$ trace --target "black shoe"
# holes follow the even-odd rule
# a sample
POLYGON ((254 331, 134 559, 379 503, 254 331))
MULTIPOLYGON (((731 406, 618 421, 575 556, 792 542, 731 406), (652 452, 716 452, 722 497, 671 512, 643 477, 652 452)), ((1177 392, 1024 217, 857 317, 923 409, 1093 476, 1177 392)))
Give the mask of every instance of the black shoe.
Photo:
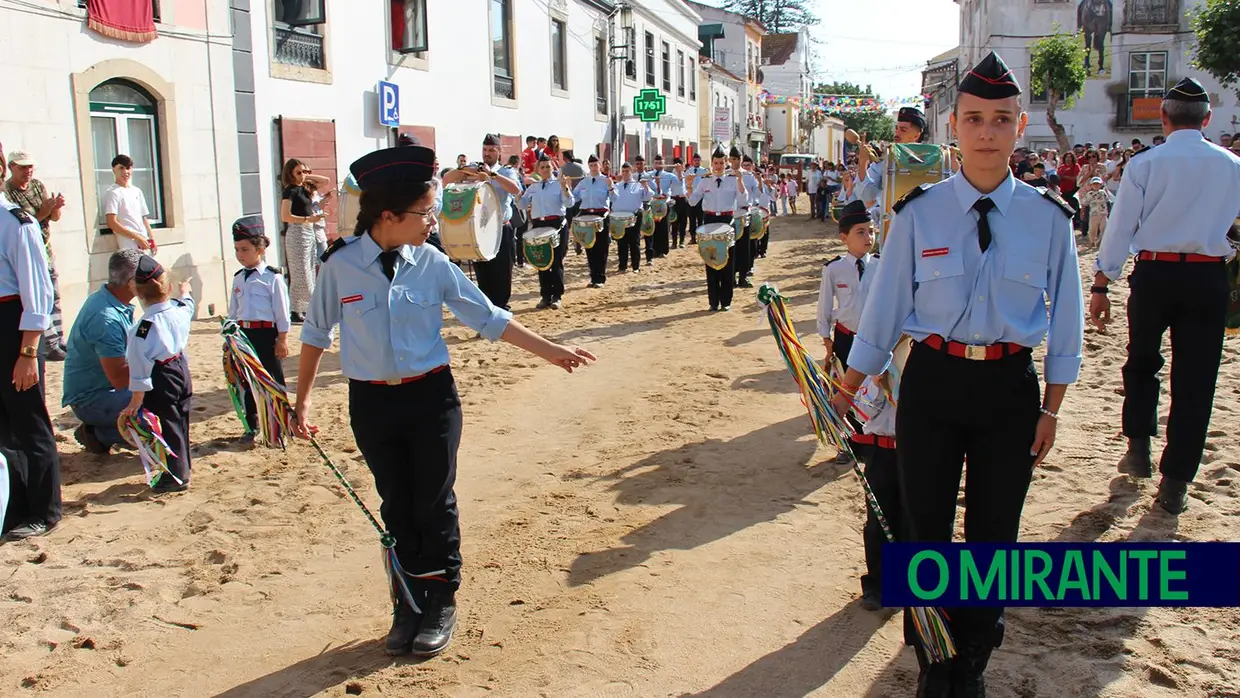
POLYGON ((304 323, 304 314, 295 312, 290 313, 290 323, 304 323))
POLYGON ((1156 501, 1164 510, 1173 515, 1179 515, 1188 507, 1188 482, 1164 475, 1161 479, 1156 501))
POLYGON ((88 425, 81 425, 75 429, 74 434, 75 440, 84 447, 87 452, 99 455, 105 455, 110 452, 110 448, 96 437, 92 426, 88 425))
POLYGON ((954 698, 952 680, 952 669, 955 660, 948 660, 937 663, 931 663, 920 647, 914 646, 920 669, 915 696, 919 698, 954 698))
POLYGON ((551 300, 544 296, 536 306, 536 309, 540 309, 539 310, 548 308, 551 304, 551 300))
POLYGON ((721 307, 721 311, 726 312, 730 311, 730 307, 729 305, 725 305, 721 307))
POLYGON ((986 694, 984 678, 985 669, 991 654, 992 648, 975 645, 960 646, 958 655, 951 661, 951 698, 985 698, 986 694))
POLYGON ((1138 478, 1152 478, 1153 468, 1150 446, 1150 439, 1146 437, 1128 439, 1128 450, 1118 463, 1117 468, 1119 472, 1138 478))
POLYGON ((862 596, 861 603, 862 608, 868 611, 873 612, 880 611, 883 607, 881 600, 881 593, 875 589, 865 589, 862 596))
POLYGON ((403 599, 394 610, 392 626, 385 640, 385 653, 391 656, 407 655, 412 649, 415 637, 417 636, 422 617, 420 613, 412 609, 403 599))
POLYGON ((429 657, 437 655, 447 648, 452 639, 456 622, 456 608, 454 594, 430 594, 425 606, 420 629, 413 641, 412 651, 416 656, 429 657))
POLYGON ((718 307, 717 305, 711 305, 709 309, 711 313, 712 312, 717 312, 719 308, 718 307))
POLYGON ((747 280, 740 282, 737 285, 738 288, 753 288, 753 284, 747 280))
POLYGON ((56 524, 49 525, 45 522, 41 520, 30 520, 12 529, 6 534, 5 538, 10 541, 23 540, 29 538, 40 537, 45 535, 55 529, 56 524))
POLYGON ((179 483, 169 475, 163 472, 157 482, 151 489, 152 494, 160 494, 181 492, 187 490, 189 486, 187 482, 183 482, 179 483))
POLYGON ((57 362, 61 362, 65 361, 67 355, 65 347, 61 344, 49 347, 49 348, 45 357, 46 361, 57 362))
POLYGON ((238 438, 237 443, 241 445, 251 445, 255 443, 257 433, 254 431, 248 431, 238 438))

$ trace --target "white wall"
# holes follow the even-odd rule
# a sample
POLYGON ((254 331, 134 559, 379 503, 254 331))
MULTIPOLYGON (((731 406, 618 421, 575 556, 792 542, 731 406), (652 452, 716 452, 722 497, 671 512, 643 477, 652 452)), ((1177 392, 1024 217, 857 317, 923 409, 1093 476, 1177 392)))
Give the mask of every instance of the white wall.
MULTIPOLYGON (((711 81, 711 98, 709 112, 713 121, 714 109, 716 105, 720 107, 731 106, 731 120, 732 128, 729 138, 725 140, 721 139, 720 143, 727 151, 732 145, 740 143, 736 129, 739 124, 743 127, 745 115, 744 94, 744 84, 714 71, 710 71, 711 81)), ((712 138, 712 150, 714 142, 713 133, 702 134, 712 138)))
MULTIPOLYGON (((665 94, 667 111, 662 120, 652 126, 652 137, 657 140, 670 139, 677 143, 695 144, 699 141, 698 102, 690 99, 689 75, 697 73, 692 70, 701 46, 696 34, 702 18, 681 0, 635 0, 634 23, 638 45, 636 51, 637 71, 636 80, 629 80, 621 67, 620 104, 626 114, 632 114, 633 99, 641 90, 650 88, 645 79, 645 31, 654 35, 656 78, 653 88, 662 91, 661 43, 665 41, 670 44, 672 76, 671 91, 665 94), (677 50, 685 52, 686 68, 685 97, 679 97, 677 93, 677 50)), ((641 152, 648 158, 654 154, 645 139, 645 125, 636 120, 629 120, 625 122, 626 134, 638 133, 643 143, 641 152)), ((704 85, 697 84, 697 98, 702 99, 706 93, 704 85)), ((538 0, 522 0, 530 3, 538 0)))

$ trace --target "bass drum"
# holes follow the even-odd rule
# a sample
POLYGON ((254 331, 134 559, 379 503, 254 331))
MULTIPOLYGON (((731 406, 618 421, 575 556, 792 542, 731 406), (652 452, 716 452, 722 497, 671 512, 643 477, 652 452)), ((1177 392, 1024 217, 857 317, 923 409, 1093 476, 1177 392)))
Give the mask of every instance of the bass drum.
POLYGON ((440 239, 449 258, 455 261, 490 261, 498 255, 502 241, 503 213, 500 209, 500 201, 489 182, 450 184, 444 188, 443 208, 440 214, 440 239))

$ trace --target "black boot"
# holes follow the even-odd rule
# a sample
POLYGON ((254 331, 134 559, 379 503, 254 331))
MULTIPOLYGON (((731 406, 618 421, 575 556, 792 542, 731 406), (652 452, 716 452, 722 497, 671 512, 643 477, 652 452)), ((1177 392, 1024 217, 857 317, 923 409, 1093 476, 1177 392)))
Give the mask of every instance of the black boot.
POLYGON ((951 672, 952 698, 985 698, 986 694, 984 678, 984 673, 993 648, 976 644, 960 646, 958 655, 954 658, 951 672))
POLYGON ((1179 515, 1188 507, 1188 482, 1164 475, 1161 479, 1156 501, 1164 510, 1173 515, 1179 515))
POLYGON ((1119 462, 1117 468, 1119 472, 1138 478, 1152 478, 1153 470, 1150 441, 1149 437, 1135 437, 1128 439, 1128 450, 1119 462))
POLYGON ((932 663, 921 647, 915 643, 914 647, 920 669, 916 694, 916 698, 953 698, 952 689, 951 674, 954 660, 948 660, 937 663, 932 663))
POLYGON ((422 616, 402 599, 394 610, 392 626, 385 641, 385 652, 389 655, 395 656, 408 654, 411 650, 418 632, 422 616))
POLYGON ((451 642, 456 622, 456 608, 454 594, 450 593, 429 594, 425 606, 421 626, 413 642, 413 653, 418 656, 431 657, 441 653, 451 642))

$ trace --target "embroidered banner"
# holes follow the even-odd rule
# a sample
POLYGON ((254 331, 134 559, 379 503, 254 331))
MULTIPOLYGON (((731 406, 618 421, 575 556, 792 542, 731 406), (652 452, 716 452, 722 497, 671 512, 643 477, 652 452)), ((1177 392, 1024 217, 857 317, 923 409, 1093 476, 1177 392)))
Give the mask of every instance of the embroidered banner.
POLYGON ((153 41, 157 36, 153 13, 153 0, 88 0, 87 7, 88 27, 99 34, 123 41, 142 43, 153 41))

